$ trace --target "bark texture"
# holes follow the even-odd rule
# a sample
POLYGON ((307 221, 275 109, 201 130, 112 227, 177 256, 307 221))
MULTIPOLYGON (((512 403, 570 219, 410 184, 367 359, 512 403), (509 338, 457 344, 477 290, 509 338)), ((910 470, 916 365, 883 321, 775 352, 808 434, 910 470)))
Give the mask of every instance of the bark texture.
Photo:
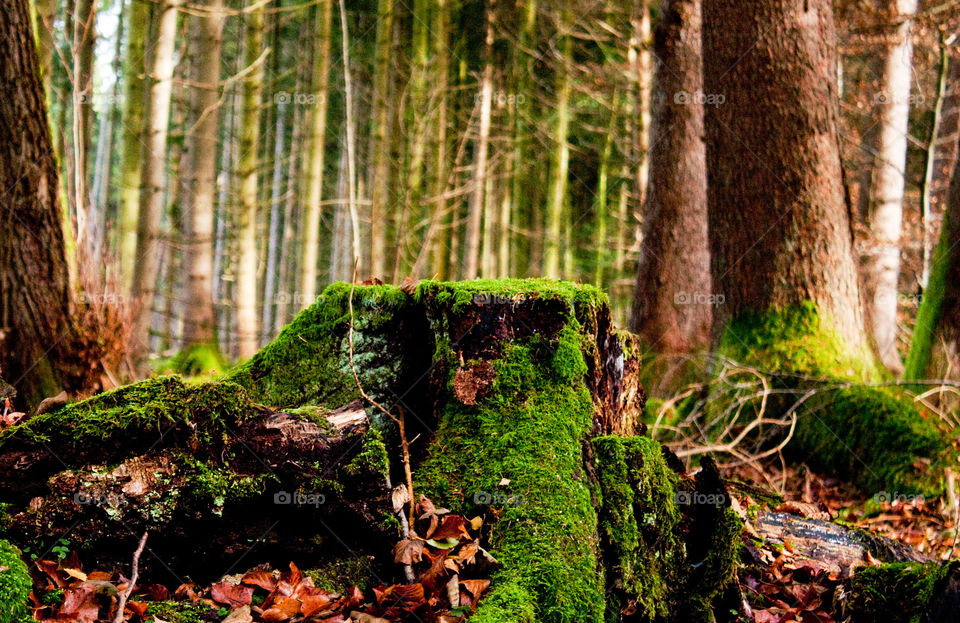
POLYGON ((837 136, 836 38, 832 5, 826 0, 813 0, 801 3, 784 0, 704 0, 705 95, 719 104, 706 106, 709 220, 713 290, 726 301, 714 310, 714 338, 718 342, 729 319, 746 310, 760 311, 812 301, 827 315, 848 347, 858 350, 864 343, 863 323, 837 136))
POLYGON ((655 81, 650 182, 643 224, 642 243, 633 304, 632 328, 651 350, 669 353, 686 353, 709 345, 711 314, 710 298, 711 286, 707 214, 706 147, 704 141, 704 117, 701 48, 701 0, 670 0, 664 9, 655 37, 655 55, 658 60, 655 81))
POLYGON ((28 0, 13 0, 0 6, 0 90, 4 95, 0 100, 0 217, 0 374, 18 390, 22 401, 31 406, 63 389, 76 389, 76 373, 63 369, 67 345, 71 343, 70 292, 58 198, 58 178, 39 73, 37 52, 31 30, 28 0))
POLYGON ((184 257, 184 270, 186 278, 186 295, 189 307, 184 323, 184 341, 187 346, 215 344, 216 321, 212 291, 213 234, 220 67, 223 23, 222 0, 208 0, 204 5, 204 15, 190 17, 191 80, 194 84, 190 96, 190 110, 184 157, 189 163, 187 178, 184 183, 184 209, 189 222, 184 257))

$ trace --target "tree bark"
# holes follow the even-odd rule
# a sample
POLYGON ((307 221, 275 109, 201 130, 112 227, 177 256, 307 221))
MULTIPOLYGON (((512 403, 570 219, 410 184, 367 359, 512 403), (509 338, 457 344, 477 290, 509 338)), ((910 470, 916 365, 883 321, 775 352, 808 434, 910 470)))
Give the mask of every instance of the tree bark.
POLYGON ((121 281, 125 290, 130 289, 137 261, 137 230, 141 189, 142 160, 143 152, 142 143, 146 140, 144 116, 147 91, 146 70, 146 41, 148 37, 150 17, 150 5, 140 0, 132 0, 129 10, 127 45, 124 61, 124 90, 122 124, 119 223, 118 241, 121 281))
POLYGON ((190 37, 191 59, 190 79, 192 83, 184 156, 189 162, 188 175, 184 185, 184 210, 188 223, 184 257, 184 272, 187 280, 186 298, 189 303, 187 316, 184 320, 184 346, 216 345, 215 309, 212 294, 212 247, 215 186, 219 85, 223 19, 223 0, 208 0, 203 6, 204 16, 191 16, 190 37))
POLYGON ((569 11, 565 11, 560 22, 561 33, 560 56, 556 69, 555 100, 555 124, 553 132, 554 150, 551 161, 546 212, 546 233, 543 274, 552 278, 562 278, 562 271, 564 225, 568 215, 566 209, 569 168, 569 153, 568 136, 570 120, 571 74, 573 67, 571 34, 562 30, 570 28, 572 21, 569 11))
POLYGON ((890 0, 890 16, 897 24, 886 50, 880 81, 882 89, 878 95, 880 132, 867 217, 870 247, 863 276, 868 322, 881 362, 896 375, 904 369, 897 350, 897 326, 898 282, 900 270, 900 242, 905 181, 907 142, 912 74, 912 26, 918 0, 890 0))
POLYGON ((375 277, 383 277, 385 269, 387 230, 386 222, 390 200, 391 169, 390 165, 392 118, 390 104, 392 100, 392 74, 393 28, 395 8, 395 0, 378 0, 373 84, 372 125, 368 154, 372 161, 368 183, 371 201, 370 212, 370 242, 369 273, 375 277))
POLYGON ((131 352, 136 366, 143 368, 150 346, 150 331, 159 270, 160 250, 159 243, 161 218, 165 209, 167 139, 171 104, 175 41, 177 28, 177 13, 180 0, 169 0, 159 7, 157 34, 150 70, 146 77, 150 83, 142 153, 141 188, 136 240, 136 254, 131 291, 132 298, 137 307, 131 339, 131 352))
POLYGON ((31 406, 63 389, 76 389, 76 380, 62 368, 66 354, 61 346, 71 338, 69 281, 58 197, 58 177, 48 122, 36 48, 31 31, 28 0, 13 0, 0 6, 0 91, 5 95, 0 100, 0 183, 5 190, 0 195, 0 359, 0 373, 19 393, 19 404, 31 406))
POLYGON ((660 352, 683 354, 708 346, 710 341, 711 307, 708 296, 711 292, 710 257, 707 227, 707 183, 701 45, 701 0, 671 0, 664 8, 656 34, 654 54, 658 60, 655 78, 650 185, 644 214, 642 243, 633 302, 632 328, 649 348, 660 352))
POLYGON ((835 38, 832 5, 826 0, 812 0, 801 5, 785 0, 704 0, 703 7, 705 96, 717 105, 706 105, 709 234, 713 291, 725 301, 714 309, 714 341, 719 342, 729 321, 745 310, 759 313, 812 301, 854 353, 864 345, 864 330, 838 144, 835 38))
POLYGON ((322 0, 317 7, 317 22, 316 57, 314 61, 313 89, 317 99, 311 113, 310 149, 307 168, 307 188, 305 202, 305 226, 300 288, 303 301, 294 306, 298 310, 311 304, 316 297, 317 279, 317 265, 319 254, 319 234, 326 149, 326 140, 333 0, 322 0))
POLYGON ((493 90, 493 57, 495 10, 495 0, 487 0, 485 12, 485 32, 482 70, 479 88, 479 114, 478 131, 475 141, 475 149, 465 242, 463 279, 468 280, 478 278, 481 268, 481 245, 484 227, 484 200, 486 187, 493 90))
MULTIPOLYGON (((238 175, 240 187, 237 217, 238 237, 238 257, 236 271, 236 313, 237 355, 242 359, 252 356, 258 348, 257 313, 258 290, 257 285, 257 220, 260 117, 264 70, 262 61, 257 68, 251 71, 243 85, 239 170, 238 175)), ((264 43, 264 10, 259 8, 247 16, 243 58, 244 69, 250 69, 261 55, 264 43)))

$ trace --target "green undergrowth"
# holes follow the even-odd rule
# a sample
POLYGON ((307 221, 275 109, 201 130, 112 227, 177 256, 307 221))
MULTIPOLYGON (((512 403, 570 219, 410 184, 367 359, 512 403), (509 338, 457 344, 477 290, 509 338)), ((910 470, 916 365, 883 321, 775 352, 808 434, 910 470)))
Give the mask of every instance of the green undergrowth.
POLYGON ((0 623, 26 623, 33 620, 28 611, 29 595, 32 588, 32 582, 26 564, 22 561, 20 551, 6 540, 0 540, 0 623))
POLYGON ((886 623, 920 623, 956 620, 955 604, 948 601, 957 599, 955 594, 951 597, 945 594, 949 584, 953 583, 952 592, 956 592, 960 562, 956 561, 948 564, 926 563, 897 563, 859 567, 852 579, 845 609, 850 612, 853 623, 871 623, 882 620, 886 623))
POLYGON ((767 415, 777 417, 788 412, 808 390, 816 390, 796 411, 798 417, 796 431, 788 449, 798 459, 826 472, 836 474, 870 492, 886 491, 904 494, 938 495, 942 493, 942 468, 954 459, 949 438, 938 430, 934 417, 921 411, 908 396, 895 389, 869 385, 885 378, 872 355, 846 347, 844 339, 812 302, 760 314, 746 311, 728 323, 720 347, 721 354, 733 360, 756 368, 770 377, 771 389, 788 392, 770 395, 767 415))

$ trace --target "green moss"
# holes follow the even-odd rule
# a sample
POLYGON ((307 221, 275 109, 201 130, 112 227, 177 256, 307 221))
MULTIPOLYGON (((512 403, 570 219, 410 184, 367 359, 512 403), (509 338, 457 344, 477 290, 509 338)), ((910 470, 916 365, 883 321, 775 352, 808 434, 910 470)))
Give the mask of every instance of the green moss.
POLYGON ((356 586, 362 591, 369 590, 371 579, 375 574, 371 573, 371 560, 364 556, 348 556, 343 558, 330 561, 320 567, 303 571, 305 576, 312 578, 316 587, 333 592, 343 593, 351 587, 356 586))
POLYGON ((169 367, 173 373, 191 377, 203 377, 208 378, 222 375, 228 368, 227 361, 216 346, 207 344, 196 344, 185 349, 176 354, 169 362, 169 367))
POLYGON ((919 623, 929 620, 947 620, 933 615, 938 608, 937 598, 943 591, 946 584, 960 569, 960 562, 955 561, 944 565, 933 563, 898 563, 859 567, 850 582, 850 589, 845 610, 851 613, 853 622, 863 623, 883 620, 888 623, 919 623))
POLYGON ((273 473, 250 475, 238 474, 223 466, 208 464, 182 452, 178 458, 188 472, 184 491, 194 498, 206 501, 214 514, 220 514, 225 505, 262 496, 268 481, 279 481, 273 473))
POLYGON ((8 542, 0 539, 0 623, 25 623, 32 620, 30 616, 28 604, 32 583, 27 567, 22 560, 20 551, 8 542))
POLYGON ((345 474, 355 475, 368 470, 380 474, 385 477, 389 474, 390 460, 381 430, 372 426, 364 436, 361 452, 345 467, 345 474))
POLYGON ((909 352, 905 364, 903 379, 915 380, 929 377, 935 332, 939 324, 946 290, 951 251, 955 243, 950 234, 957 229, 950 221, 949 213, 944 215, 944 221, 941 226, 941 234, 934 252, 931 272, 918 310, 909 352))
POLYGON ((845 346, 843 338, 812 302, 797 306, 760 313, 745 312, 728 323, 721 345, 722 354, 771 375, 773 389, 790 391, 769 397, 768 415, 779 415, 787 412, 808 389, 818 390, 799 408, 796 431, 788 450, 821 470, 836 474, 873 493, 883 490, 905 494, 937 495, 942 492, 942 468, 950 459, 949 440, 909 397, 890 389, 843 383, 867 383, 882 377, 872 355, 855 351, 845 346), (919 458, 932 460, 934 469, 918 470, 915 466, 919 458))
POLYGON ((117 446, 129 447, 135 435, 150 434, 152 439, 172 427, 188 427, 200 442, 208 442, 223 434, 229 426, 235 426, 258 412, 242 388, 230 382, 186 384, 176 375, 154 378, 119 388, 67 406, 57 411, 32 418, 25 423, 0 433, 0 445, 18 439, 50 443, 60 448, 87 449, 92 442, 105 449, 117 446))
POLYGON ((193 603, 188 601, 162 601, 149 603, 146 613, 147 620, 161 620, 167 623, 211 623, 221 620, 217 615, 217 611, 202 602, 193 603))
MULTIPOLYGON (((494 363, 497 375, 490 395, 472 407, 452 401, 443 406, 439 427, 427 460, 417 471, 418 490, 447 506, 471 514, 487 510, 480 502, 492 500, 500 515, 491 530, 490 544, 504 568, 496 574, 490 596, 481 603, 475 621, 601 621, 604 610, 602 575, 598 566, 595 539, 597 524, 583 462, 581 441, 590 429, 593 411, 591 396, 582 382, 561 381, 553 364, 555 353, 568 345, 555 348, 535 337, 525 344, 512 343, 503 347, 502 358, 494 363), (511 484, 501 487, 504 478, 511 484)), ((580 337, 568 332, 560 340, 570 340, 577 349, 580 337)))
POLYGON ((879 377, 878 368, 870 352, 858 352, 847 346, 844 339, 830 321, 812 302, 807 301, 800 305, 763 312, 743 312, 730 321, 725 328, 719 351, 736 361, 753 365, 763 370, 775 371, 798 376, 866 381, 879 377))
POLYGON ((942 474, 951 459, 944 437, 935 424, 934 414, 924 414, 909 397, 893 389, 854 385, 833 391, 823 391, 800 412, 795 437, 796 448, 815 469, 830 469, 841 477, 856 484, 866 491, 876 493, 882 491, 898 495, 921 495, 931 497, 941 494, 943 490, 942 474), (918 464, 918 458, 930 459, 930 465, 918 464))
MULTIPOLYGON (((349 283, 335 283, 328 287, 313 304, 302 312, 281 332, 277 338, 248 361, 231 370, 227 378, 246 388, 264 404, 283 407, 314 405, 336 408, 357 399, 359 394, 350 369, 347 336, 349 325, 349 283)), ((390 354, 384 339, 397 326, 397 312, 410 306, 411 298, 395 286, 357 286, 354 293, 355 333, 355 362, 365 387, 378 387, 390 380, 396 371, 383 356, 390 354)))

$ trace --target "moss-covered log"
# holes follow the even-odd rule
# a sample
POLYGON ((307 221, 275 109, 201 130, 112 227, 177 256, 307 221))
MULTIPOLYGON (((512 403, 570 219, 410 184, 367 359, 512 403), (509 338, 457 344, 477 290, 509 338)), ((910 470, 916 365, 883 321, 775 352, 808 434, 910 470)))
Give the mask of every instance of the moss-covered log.
MULTIPOLYGON (((643 393, 636 376, 638 364, 634 339, 613 329, 604 294, 594 289, 545 280, 450 284, 423 282, 412 292, 385 286, 358 287, 354 293, 356 364, 363 387, 394 411, 403 410, 413 444, 415 487, 442 506, 485 518, 484 538, 502 566, 474 617, 478 621, 711 620, 732 577, 740 527, 715 470, 707 469, 694 481, 651 440, 639 437, 643 393)), ((33 419, 0 435, 0 501, 6 503, 2 534, 40 554, 62 535, 101 562, 126 563, 140 529, 151 528, 150 549, 175 575, 223 573, 229 565, 295 559, 305 568, 352 555, 378 554, 389 562, 388 536, 396 539, 396 522, 386 511, 385 483, 403 480, 393 422, 368 408, 369 430, 330 432, 331 411, 359 398, 347 342, 349 285, 336 284, 286 328, 274 342, 219 382, 191 386, 171 377, 145 381, 33 419), (277 492, 327 495, 321 507, 273 503, 277 492), (278 421, 289 428, 281 443, 268 431, 278 421)), ((389 563, 374 571, 382 582, 402 578, 402 570, 389 563)), ((147 576, 164 566, 143 557, 147 576)))
POLYGON ((844 601, 844 610, 852 623, 873 623, 880 620, 890 623, 955 623, 960 615, 960 561, 944 565, 933 563, 896 563, 859 568, 849 584, 849 592, 844 601))
POLYGON ((32 586, 32 582, 26 566, 21 558, 21 552, 7 541, 0 539, 0 623, 25 623, 32 620, 29 614, 28 599, 32 586))

